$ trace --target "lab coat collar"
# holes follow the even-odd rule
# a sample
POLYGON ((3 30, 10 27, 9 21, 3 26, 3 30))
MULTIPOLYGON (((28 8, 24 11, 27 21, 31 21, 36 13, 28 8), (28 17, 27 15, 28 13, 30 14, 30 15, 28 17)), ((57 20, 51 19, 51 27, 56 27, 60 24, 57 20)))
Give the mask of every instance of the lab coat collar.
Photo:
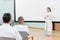
POLYGON ((3 23, 2 27, 3 26, 9 26, 10 28, 10 24, 6 23, 3 23))

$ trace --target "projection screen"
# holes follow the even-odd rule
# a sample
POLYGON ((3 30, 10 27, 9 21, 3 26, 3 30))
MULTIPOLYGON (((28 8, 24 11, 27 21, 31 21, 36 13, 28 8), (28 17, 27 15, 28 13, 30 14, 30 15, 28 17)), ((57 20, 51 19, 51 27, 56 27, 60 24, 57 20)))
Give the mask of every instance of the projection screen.
POLYGON ((53 16, 53 19, 54 17, 53 21, 60 21, 60 0, 15 0, 15 9, 16 15, 15 13, 16 19, 15 18, 16 22, 19 16, 23 16, 26 22, 27 21, 44 21, 45 20, 44 17, 45 16, 47 12, 45 11, 47 11, 47 7, 51 7, 53 16))

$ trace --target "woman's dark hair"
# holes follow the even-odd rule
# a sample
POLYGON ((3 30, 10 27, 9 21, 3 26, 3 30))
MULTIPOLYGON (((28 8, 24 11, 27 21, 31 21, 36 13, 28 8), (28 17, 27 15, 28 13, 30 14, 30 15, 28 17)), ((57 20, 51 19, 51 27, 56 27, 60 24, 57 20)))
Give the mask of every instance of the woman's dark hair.
POLYGON ((49 7, 47 7, 47 10, 48 8, 51 13, 51 8, 49 7))
POLYGON ((9 23, 10 19, 11 21, 11 17, 10 13, 5 13, 3 16, 3 22, 5 23, 9 23))

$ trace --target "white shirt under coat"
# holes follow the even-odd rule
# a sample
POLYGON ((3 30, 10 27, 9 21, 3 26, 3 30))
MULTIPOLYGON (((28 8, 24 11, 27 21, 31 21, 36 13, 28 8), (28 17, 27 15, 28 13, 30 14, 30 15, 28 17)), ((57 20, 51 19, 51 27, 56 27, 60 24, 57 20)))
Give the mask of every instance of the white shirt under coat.
POLYGON ((12 27, 16 29, 19 31, 24 31, 28 33, 29 33, 29 31, 28 26, 25 25, 21 25, 19 24, 12 27))

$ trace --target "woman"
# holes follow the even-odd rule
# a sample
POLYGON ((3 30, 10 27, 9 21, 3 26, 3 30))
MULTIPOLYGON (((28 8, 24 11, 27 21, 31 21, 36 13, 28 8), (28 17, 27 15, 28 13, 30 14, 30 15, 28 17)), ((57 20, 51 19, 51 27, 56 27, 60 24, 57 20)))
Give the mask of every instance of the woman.
POLYGON ((45 17, 46 20, 44 21, 46 21, 45 26, 46 35, 49 36, 51 35, 52 31, 52 15, 51 8, 49 7, 47 7, 47 15, 45 17))

